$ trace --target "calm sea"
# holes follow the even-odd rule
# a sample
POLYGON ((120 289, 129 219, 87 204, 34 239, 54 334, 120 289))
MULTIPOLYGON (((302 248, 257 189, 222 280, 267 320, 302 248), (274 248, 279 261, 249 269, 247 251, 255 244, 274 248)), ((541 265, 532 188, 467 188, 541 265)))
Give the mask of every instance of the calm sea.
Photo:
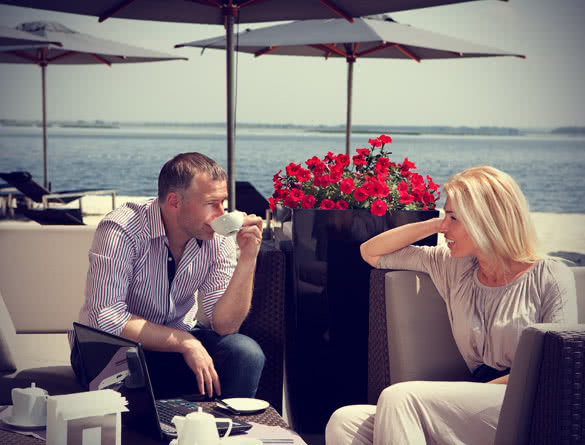
MULTIPOLYGON (((533 211, 585 213, 585 138, 542 136, 491 137, 467 136, 414 136, 398 135, 393 137, 391 161, 400 162, 406 157, 415 162, 419 173, 432 176, 436 183, 442 184, 451 174, 472 166, 491 165, 506 171, 516 178, 527 197, 533 211)), ((226 144, 222 129, 197 129, 193 130, 166 128, 129 128, 115 129, 50 128, 48 141, 49 163, 49 177, 54 191, 82 188, 115 188, 119 195, 140 196, 155 196, 158 173, 165 161, 180 152, 199 151, 217 160, 222 166, 226 166, 226 144)), ((344 151, 344 136, 283 130, 239 130, 236 139, 236 176, 238 180, 250 181, 266 198, 272 194, 272 176, 290 162, 300 163, 315 155, 322 157, 329 151, 339 153, 344 151)), ((28 170, 38 182, 42 182, 42 146, 40 129, 0 127, 0 171, 28 170)), ((367 139, 378 135, 355 134, 352 138, 352 148, 368 147, 367 139)))

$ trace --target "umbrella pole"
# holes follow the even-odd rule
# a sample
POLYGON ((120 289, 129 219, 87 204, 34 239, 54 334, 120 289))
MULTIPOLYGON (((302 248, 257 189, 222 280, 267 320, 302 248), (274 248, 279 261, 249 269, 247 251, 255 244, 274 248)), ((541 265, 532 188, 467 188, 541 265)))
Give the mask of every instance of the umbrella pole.
POLYGON ((47 153, 47 141, 46 118, 46 64, 41 64, 42 82, 42 121, 43 143, 43 166, 44 182, 44 186, 47 190, 49 189, 48 182, 48 176, 47 153))
POLYGON ((351 126, 352 126, 351 121, 352 97, 353 68, 353 66, 355 59, 349 57, 347 58, 348 68, 347 101, 347 108, 346 131, 346 155, 350 156, 350 148, 351 126))
POLYGON ((226 41, 227 45, 226 58, 227 102, 227 158, 228 192, 228 211, 235 210, 236 193, 235 186, 234 134, 233 103, 233 62, 234 56, 233 33, 233 25, 234 17, 232 14, 224 12, 226 25, 226 41))

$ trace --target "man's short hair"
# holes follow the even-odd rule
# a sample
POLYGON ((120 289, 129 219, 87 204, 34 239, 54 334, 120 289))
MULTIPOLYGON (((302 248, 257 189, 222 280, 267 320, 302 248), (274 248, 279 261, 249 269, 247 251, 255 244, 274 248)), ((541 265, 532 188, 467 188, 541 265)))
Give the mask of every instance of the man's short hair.
POLYGON ((158 196, 160 201, 164 203, 168 193, 187 190, 190 186, 193 179, 196 175, 207 174, 214 181, 228 180, 225 170, 214 160, 198 152, 191 152, 189 153, 181 153, 165 163, 160 172, 158 180, 158 196))

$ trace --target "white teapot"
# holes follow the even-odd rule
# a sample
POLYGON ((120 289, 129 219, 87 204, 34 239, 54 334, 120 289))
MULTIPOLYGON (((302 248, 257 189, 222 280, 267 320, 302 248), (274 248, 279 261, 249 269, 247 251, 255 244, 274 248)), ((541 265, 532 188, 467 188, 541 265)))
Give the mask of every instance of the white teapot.
POLYGON ((13 405, 11 423, 16 424, 33 426, 39 426, 46 425, 47 413, 47 404, 48 392, 41 388, 35 386, 37 385, 33 382, 30 387, 24 388, 13 388, 11 393, 13 405))
POLYGON ((216 418, 211 414, 202 412, 200 407, 197 412, 192 412, 184 416, 173 416, 172 421, 176 428, 178 433, 178 439, 171 441, 171 445, 219 445, 220 441, 219 434, 217 429, 216 422, 225 422, 229 423, 228 429, 223 437, 228 437, 232 428, 232 419, 226 418, 216 418))

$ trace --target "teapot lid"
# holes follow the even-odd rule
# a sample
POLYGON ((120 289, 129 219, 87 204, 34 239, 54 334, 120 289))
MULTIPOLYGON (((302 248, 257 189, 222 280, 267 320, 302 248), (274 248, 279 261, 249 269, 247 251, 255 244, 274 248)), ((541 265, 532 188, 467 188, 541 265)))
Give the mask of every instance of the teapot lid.
POLYGON ((48 392, 40 387, 36 387, 36 383, 32 382, 30 387, 24 388, 19 388, 20 392, 23 392, 27 394, 34 395, 44 395, 48 392))

